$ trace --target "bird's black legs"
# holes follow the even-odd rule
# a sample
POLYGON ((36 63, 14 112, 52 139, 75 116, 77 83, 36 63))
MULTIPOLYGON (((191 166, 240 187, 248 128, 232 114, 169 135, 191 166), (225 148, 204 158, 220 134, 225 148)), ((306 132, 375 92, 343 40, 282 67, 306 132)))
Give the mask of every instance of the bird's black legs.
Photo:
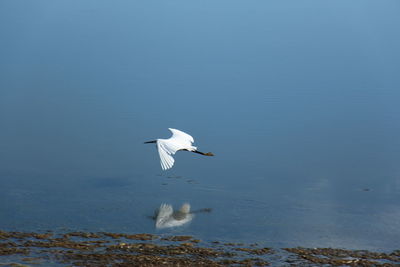
POLYGON ((205 153, 195 150, 196 151, 192 151, 192 152, 200 154, 206 156, 214 156, 214 154, 210 152, 205 153))
POLYGON ((184 151, 188 151, 199 154, 206 156, 214 156, 214 154, 210 152, 204 153, 197 150, 192 151, 187 149, 181 149, 184 151))
POLYGON ((152 140, 154 141, 150 141, 144 142, 145 144, 150 143, 156 143, 158 141, 156 140, 152 140))

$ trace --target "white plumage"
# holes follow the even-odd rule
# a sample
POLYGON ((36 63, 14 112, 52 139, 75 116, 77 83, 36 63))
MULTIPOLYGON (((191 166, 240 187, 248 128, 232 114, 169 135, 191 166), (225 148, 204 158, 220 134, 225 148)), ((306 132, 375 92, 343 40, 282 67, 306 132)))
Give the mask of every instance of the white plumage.
POLYGON ((160 158, 161 167, 164 170, 170 169, 174 164, 175 160, 174 160, 173 156, 176 152, 180 150, 184 150, 193 152, 207 156, 213 156, 213 154, 209 152, 208 153, 204 153, 197 150, 197 147, 193 146, 194 140, 192 136, 182 131, 176 129, 168 128, 172 132, 172 136, 168 139, 158 139, 154 141, 144 142, 147 143, 156 143, 160 158))
POLYGON ((191 145, 194 141, 193 137, 179 130, 170 128, 169 129, 172 133, 171 138, 167 139, 157 139, 157 146, 160 158, 161 165, 163 170, 169 169, 173 166, 174 162, 174 158, 172 157, 178 150, 182 150, 184 149, 190 151, 195 151, 197 148, 191 145))

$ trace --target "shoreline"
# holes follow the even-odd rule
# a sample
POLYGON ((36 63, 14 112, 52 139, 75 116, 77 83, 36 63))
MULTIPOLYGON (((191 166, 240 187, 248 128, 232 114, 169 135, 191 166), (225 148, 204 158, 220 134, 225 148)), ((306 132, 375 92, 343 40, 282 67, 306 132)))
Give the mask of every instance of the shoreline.
POLYGON ((26 232, 9 232, 0 230, 0 266, 14 266, 18 267, 47 265, 59 266, 161 266, 279 266, 400 266, 400 250, 396 250, 386 253, 363 250, 352 250, 329 248, 306 248, 302 247, 286 248, 275 248, 263 247, 257 244, 231 243, 225 243, 218 241, 206 242, 192 236, 178 235, 172 235, 168 236, 142 233, 138 234, 99 232, 73 232, 57 233, 50 231, 44 233, 26 232))

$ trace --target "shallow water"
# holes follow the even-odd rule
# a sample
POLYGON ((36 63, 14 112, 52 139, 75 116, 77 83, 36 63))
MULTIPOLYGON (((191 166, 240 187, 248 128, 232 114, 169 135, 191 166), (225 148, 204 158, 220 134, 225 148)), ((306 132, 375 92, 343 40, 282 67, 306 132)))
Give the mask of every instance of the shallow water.
POLYGON ((336 1, 329 4, 312 1, 275 2, 203 1, 196 3, 181 1, 112 2, 106 1, 88 1, 77 3, 66 1, 17 2, 2 1, 0 11, 1 57, 0 70, 0 229, 24 231, 55 230, 75 230, 188 234, 207 240, 221 240, 250 243, 255 242, 274 247, 341 247, 351 249, 391 250, 400 248, 400 125, 399 88, 400 36, 396 34, 400 19, 397 15, 400 7, 396 1, 379 2, 371 1, 336 1), (216 157, 206 157, 186 152, 177 153, 175 167, 163 173, 155 147, 142 142, 170 136, 168 126, 193 134, 198 150, 215 153, 216 157), (164 201, 177 207, 188 201, 193 209, 212 208, 212 213, 197 214, 191 223, 180 228, 158 231, 149 217, 164 201))

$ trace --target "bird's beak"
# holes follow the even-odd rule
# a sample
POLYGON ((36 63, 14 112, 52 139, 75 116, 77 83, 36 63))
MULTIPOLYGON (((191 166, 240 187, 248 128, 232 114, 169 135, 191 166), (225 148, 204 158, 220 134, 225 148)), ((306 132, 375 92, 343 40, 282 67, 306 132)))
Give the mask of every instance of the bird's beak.
POLYGON ((144 144, 151 143, 156 143, 156 140, 152 140, 154 141, 150 141, 144 142, 144 144))

